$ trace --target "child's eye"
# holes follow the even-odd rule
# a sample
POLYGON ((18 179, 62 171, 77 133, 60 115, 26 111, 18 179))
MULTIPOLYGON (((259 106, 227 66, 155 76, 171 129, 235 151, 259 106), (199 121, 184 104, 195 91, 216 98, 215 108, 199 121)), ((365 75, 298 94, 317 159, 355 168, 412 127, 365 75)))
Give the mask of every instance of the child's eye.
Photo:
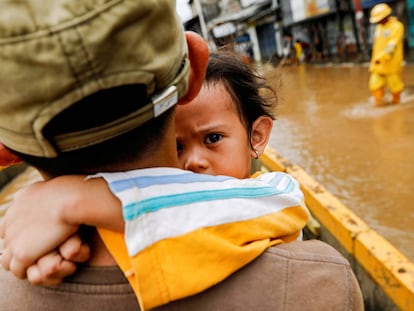
POLYGON ((183 150, 183 148, 182 144, 181 144, 177 142, 176 145, 177 152, 179 152, 183 150))
POLYGON ((219 141, 223 138, 223 135, 221 134, 215 133, 214 133, 207 135, 207 136, 204 143, 209 144, 215 143, 219 141))

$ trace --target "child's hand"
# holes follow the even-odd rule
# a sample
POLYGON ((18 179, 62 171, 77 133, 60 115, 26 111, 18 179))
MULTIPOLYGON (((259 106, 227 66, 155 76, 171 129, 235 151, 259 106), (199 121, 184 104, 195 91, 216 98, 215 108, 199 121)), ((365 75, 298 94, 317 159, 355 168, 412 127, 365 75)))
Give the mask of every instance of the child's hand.
POLYGON ((64 213, 62 210, 65 204, 51 204, 48 202, 59 202, 65 198, 64 191, 55 191, 51 193, 48 188, 44 186, 45 182, 37 182, 17 192, 13 202, 9 208, 0 227, 0 236, 4 241, 4 249, 1 260, 1 263, 6 270, 10 270, 19 278, 26 278, 26 268, 32 265, 42 256, 52 251, 60 245, 78 230, 78 226, 66 223, 63 218, 64 213), (46 194, 43 189, 47 190, 46 194))
POLYGON ((80 225, 99 227, 123 233, 125 223, 122 216, 122 205, 118 198, 111 193, 106 182, 101 178, 95 178, 85 181, 85 176, 77 175, 57 177, 45 182, 37 182, 17 192, 13 202, 0 225, 0 236, 4 241, 4 251, 1 259, 1 263, 5 269, 10 271, 20 278, 25 278, 27 268, 35 264, 38 259, 54 250, 78 230, 80 225))
POLYGON ((71 237, 60 246, 58 251, 54 251, 42 257, 33 265, 28 268, 26 272, 28 281, 36 285, 51 286, 56 285, 61 283, 65 277, 69 276, 76 271, 76 263, 81 263, 87 261, 90 256, 90 249, 88 244, 82 242, 80 236, 76 234, 71 237))

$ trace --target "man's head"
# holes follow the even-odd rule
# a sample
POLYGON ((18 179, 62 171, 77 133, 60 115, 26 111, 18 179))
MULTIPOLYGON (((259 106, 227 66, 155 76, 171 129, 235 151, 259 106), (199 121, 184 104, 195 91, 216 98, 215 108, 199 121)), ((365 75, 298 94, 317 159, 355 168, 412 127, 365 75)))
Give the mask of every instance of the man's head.
MULTIPOLYGON (((3 2, 0 12, 0 103, 0 141, 9 148, 24 156, 39 158, 46 161, 60 159, 74 153, 74 159, 81 160, 83 151, 91 148, 100 151, 99 146, 140 128, 144 124, 155 123, 179 100, 188 101, 198 90, 194 83, 188 84, 189 72, 196 82, 203 77, 203 61, 190 65, 191 55, 198 54, 188 50, 182 24, 175 11, 175 2, 170 0, 132 0, 126 1, 110 0, 28 0, 3 2)), ((202 56, 206 56, 206 49, 193 35, 189 35, 188 44, 203 51, 202 56)), ((163 128, 154 124, 151 129, 163 128)), ((102 158, 106 154, 95 154, 102 158)))
POLYGON ((381 3, 376 5, 371 9, 370 16, 370 23, 374 23, 373 24, 377 23, 381 23, 387 20, 387 18, 391 15, 392 11, 390 7, 385 3, 381 3))

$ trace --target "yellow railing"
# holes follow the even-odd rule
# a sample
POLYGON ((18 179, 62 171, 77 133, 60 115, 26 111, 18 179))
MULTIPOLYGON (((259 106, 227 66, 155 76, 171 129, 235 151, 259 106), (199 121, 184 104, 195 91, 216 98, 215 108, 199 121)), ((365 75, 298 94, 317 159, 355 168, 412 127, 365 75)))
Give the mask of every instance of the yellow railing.
POLYGON ((331 234, 346 251, 366 272, 393 302, 397 306, 403 310, 414 310, 414 264, 391 244, 374 230, 369 227, 366 223, 311 177, 301 168, 289 162, 278 154, 275 150, 268 148, 260 158, 261 163, 269 170, 284 171, 295 177, 300 183, 305 196, 305 202, 314 218, 331 234))

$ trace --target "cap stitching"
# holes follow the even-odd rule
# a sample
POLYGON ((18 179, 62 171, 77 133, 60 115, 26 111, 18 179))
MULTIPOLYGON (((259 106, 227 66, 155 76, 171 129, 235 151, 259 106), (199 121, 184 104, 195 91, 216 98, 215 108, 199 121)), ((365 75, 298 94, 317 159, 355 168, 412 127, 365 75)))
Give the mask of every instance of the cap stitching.
POLYGON ((76 27, 75 30, 80 40, 80 45, 85 56, 85 58, 92 72, 92 76, 96 79, 94 79, 101 88, 105 87, 100 78, 100 76, 96 67, 86 46, 82 37, 82 36, 78 30, 78 27, 76 27))

